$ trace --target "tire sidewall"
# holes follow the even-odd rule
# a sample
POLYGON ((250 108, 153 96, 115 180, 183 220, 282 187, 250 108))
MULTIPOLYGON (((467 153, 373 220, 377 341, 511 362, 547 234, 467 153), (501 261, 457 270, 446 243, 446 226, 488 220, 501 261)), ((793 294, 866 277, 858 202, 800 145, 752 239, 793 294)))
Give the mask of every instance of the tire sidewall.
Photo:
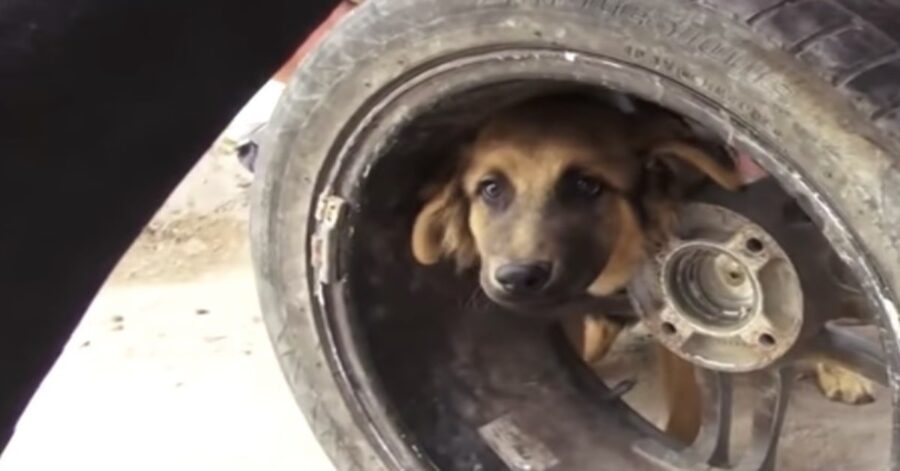
MULTIPOLYGON (((322 175, 331 170, 329 159, 345 134, 344 126, 375 97, 413 71, 447 57, 499 46, 548 47, 587 52, 640 66, 677 81, 723 107, 765 139, 777 144, 789 167, 778 174, 783 180, 804 177, 813 185, 814 196, 830 203, 839 218, 824 220, 826 233, 845 256, 855 247, 867 256, 851 260, 856 271, 876 275, 883 293, 899 292, 900 226, 897 211, 900 175, 895 168, 896 148, 828 85, 805 71, 797 61, 775 49, 731 19, 693 3, 667 0, 585 1, 369 0, 346 17, 297 71, 275 113, 263 145, 254 196, 251 229, 260 295, 266 322, 288 380, 313 429, 337 469, 393 469, 388 456, 368 439, 368 431, 354 419, 355 414, 344 400, 321 345, 330 343, 314 311, 315 295, 310 282, 308 240, 315 223, 314 208, 324 189, 322 175)), ((898 319, 894 309, 882 324, 890 353, 897 355, 898 319)))

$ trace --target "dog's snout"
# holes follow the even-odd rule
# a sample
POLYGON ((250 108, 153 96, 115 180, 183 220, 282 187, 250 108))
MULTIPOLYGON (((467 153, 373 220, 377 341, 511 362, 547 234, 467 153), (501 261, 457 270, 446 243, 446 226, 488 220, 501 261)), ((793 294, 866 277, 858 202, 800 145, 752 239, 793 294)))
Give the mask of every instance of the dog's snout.
POLYGON ((551 275, 551 264, 544 262, 539 262, 535 263, 512 263, 504 265, 498 268, 495 273, 495 280, 508 294, 526 294, 540 292, 547 284, 551 275))

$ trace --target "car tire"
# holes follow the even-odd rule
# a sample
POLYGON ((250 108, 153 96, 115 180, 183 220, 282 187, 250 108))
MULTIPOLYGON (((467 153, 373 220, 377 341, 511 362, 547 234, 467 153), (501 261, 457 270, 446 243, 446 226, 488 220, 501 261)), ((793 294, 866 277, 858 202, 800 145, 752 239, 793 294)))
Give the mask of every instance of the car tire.
POLYGON ((828 209, 820 224, 857 274, 868 277, 867 287, 884 313, 882 328, 889 356, 897 358, 900 326, 893 293, 900 292, 900 84, 900 3, 852 0, 790 1, 636 0, 368 0, 343 19, 296 71, 268 127, 268 136, 262 144, 252 211, 252 244, 263 314, 286 378, 317 437, 338 470, 419 469, 430 465, 418 453, 393 450, 374 431, 373 423, 387 418, 369 413, 331 351, 326 315, 317 295, 315 232, 324 224, 323 213, 335 167, 335 154, 349 137, 348 125, 382 96, 397 90, 414 74, 441 67, 442 61, 477 51, 515 47, 531 50, 558 50, 606 58, 647 70, 647 77, 633 87, 664 98, 669 87, 680 86, 724 109, 734 122, 748 123, 758 133, 776 144, 787 165, 767 170, 828 209))

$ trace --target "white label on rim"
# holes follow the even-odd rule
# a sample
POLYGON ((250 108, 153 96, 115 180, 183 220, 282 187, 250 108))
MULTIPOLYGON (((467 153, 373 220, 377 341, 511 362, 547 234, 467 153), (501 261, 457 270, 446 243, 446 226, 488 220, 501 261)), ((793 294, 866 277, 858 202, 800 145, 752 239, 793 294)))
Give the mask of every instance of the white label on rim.
POLYGON ((478 430, 481 436, 498 456, 513 471, 545 471, 559 464, 559 460, 543 443, 528 435, 515 425, 510 415, 505 415, 483 426, 478 430))

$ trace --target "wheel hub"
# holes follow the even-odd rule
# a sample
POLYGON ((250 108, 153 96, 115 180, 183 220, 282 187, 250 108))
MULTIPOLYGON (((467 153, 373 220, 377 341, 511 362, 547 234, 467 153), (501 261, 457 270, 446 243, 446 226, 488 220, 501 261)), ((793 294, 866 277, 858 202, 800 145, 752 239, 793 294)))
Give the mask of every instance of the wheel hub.
POLYGON ((765 368, 783 356, 797 341, 803 321, 803 297, 798 275, 786 253, 766 231, 738 213, 721 207, 702 203, 684 205, 679 215, 679 227, 675 237, 649 262, 644 265, 630 288, 633 303, 650 330, 664 345, 683 358, 706 368, 728 372, 745 372, 765 368))

